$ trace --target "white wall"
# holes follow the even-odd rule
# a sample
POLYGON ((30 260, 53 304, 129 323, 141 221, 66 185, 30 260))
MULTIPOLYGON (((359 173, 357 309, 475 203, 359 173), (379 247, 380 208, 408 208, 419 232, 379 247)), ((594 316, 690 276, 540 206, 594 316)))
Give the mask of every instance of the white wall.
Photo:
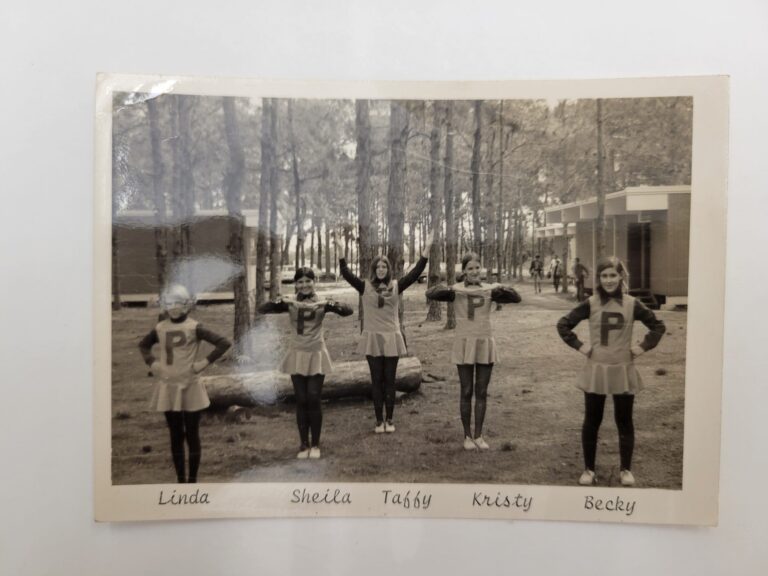
POLYGON ((619 4, 596 1, 465 2, 394 0, 385 2, 341 1, 107 2, 5 2, 0 9, 0 58, 2 74, 0 137, 0 305, 3 402, 0 412, 0 574, 302 574, 508 573, 529 574, 766 574, 768 558, 763 484, 768 476, 765 417, 768 408, 767 361, 761 327, 753 322, 765 309, 751 304, 768 278, 759 260, 767 239, 762 213, 768 207, 763 135, 768 131, 766 65, 768 58, 768 5, 760 1, 733 1, 706 8, 707 3, 652 0, 619 4), (91 443, 91 217, 94 81, 97 71, 287 78, 372 79, 472 79, 632 77, 664 75, 731 74, 732 124, 722 468, 719 529, 699 529, 527 522, 336 520, 212 521, 163 524, 96 525, 92 522, 91 443))

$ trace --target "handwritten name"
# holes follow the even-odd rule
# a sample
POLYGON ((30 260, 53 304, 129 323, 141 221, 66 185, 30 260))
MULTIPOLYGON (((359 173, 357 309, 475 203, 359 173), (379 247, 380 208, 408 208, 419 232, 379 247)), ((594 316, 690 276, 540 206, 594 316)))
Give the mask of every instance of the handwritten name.
POLYGON ((191 493, 178 493, 174 488, 169 495, 164 490, 160 490, 158 505, 177 505, 200 504, 210 504, 208 493, 198 489, 191 493))
POLYGON ((423 493, 419 490, 412 494, 410 489, 403 493, 390 490, 382 490, 385 505, 390 505, 399 506, 405 509, 421 509, 426 510, 430 507, 432 495, 428 493, 423 493))
POLYGON ((330 488, 323 491, 310 491, 306 489, 296 489, 292 491, 291 503, 316 504, 351 504, 351 494, 338 489, 331 490, 330 488))
POLYGON ((620 497, 608 499, 598 499, 591 496, 586 496, 584 506, 586 510, 608 511, 615 512, 624 512, 628 516, 632 515, 635 507, 636 501, 632 501, 624 500, 620 497))
POLYGON ((472 503, 472 507, 483 507, 512 508, 521 509, 526 513, 532 508, 533 497, 526 497, 520 494, 512 496, 498 492, 495 496, 489 495, 483 492, 474 492, 472 503))

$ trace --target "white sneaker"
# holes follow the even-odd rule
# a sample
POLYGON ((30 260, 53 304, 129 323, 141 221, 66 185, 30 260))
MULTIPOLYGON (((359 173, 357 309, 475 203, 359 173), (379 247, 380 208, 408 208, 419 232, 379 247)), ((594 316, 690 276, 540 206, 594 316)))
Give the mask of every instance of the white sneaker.
POLYGON ((310 457, 310 448, 304 448, 299 451, 297 455, 297 459, 306 459, 310 457))
POLYGON ((309 458, 312 459, 317 459, 321 458, 321 451, 319 447, 311 447, 309 453, 309 458))
POLYGON ((477 445, 473 439, 468 436, 465 436, 463 444, 464 449, 469 451, 473 450, 477 450, 477 445))
POLYGON ((596 484, 597 480, 596 474, 593 470, 586 469, 581 475, 579 479, 579 484, 583 486, 590 486, 596 484))
POLYGON ((380 423, 375 426, 374 431, 375 434, 381 434, 385 432, 385 425, 384 423, 380 423))
POLYGON ((629 487, 635 485, 635 479, 633 475, 630 470, 624 469, 620 471, 620 482, 622 486, 629 487))
POLYGON ((396 430, 396 428, 392 421, 386 421, 384 425, 384 431, 387 433, 394 433, 396 430))
POLYGON ((477 447, 482 450, 488 450, 491 448, 490 447, 487 443, 482 436, 481 436, 474 438, 474 442, 477 447))

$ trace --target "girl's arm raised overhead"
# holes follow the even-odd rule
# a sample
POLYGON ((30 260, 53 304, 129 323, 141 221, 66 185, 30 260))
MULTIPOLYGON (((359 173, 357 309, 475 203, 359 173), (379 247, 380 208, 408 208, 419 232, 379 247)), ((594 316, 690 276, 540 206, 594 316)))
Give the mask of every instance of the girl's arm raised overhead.
POLYGON ((591 309, 589 300, 586 300, 577 306, 568 314, 560 319, 557 324, 557 331, 563 341, 574 349, 579 350, 584 345, 573 331, 573 330, 581 321, 589 318, 591 309))
POLYGON ((426 291, 426 297, 429 299, 439 301, 453 302, 455 299, 455 291, 451 288, 444 285, 440 284, 434 286, 426 291))
POLYGON ((517 303, 521 302, 521 297, 512 287, 501 286, 493 289, 491 293, 491 297, 492 301, 503 304, 506 303, 517 303))
POLYGON ((355 275, 349 268, 345 259, 343 246, 336 235, 334 233, 334 244, 336 248, 336 252, 339 257, 340 272, 343 278, 361 294, 363 294, 365 287, 364 281, 355 275))
POLYGON ((345 304, 341 303, 337 301, 330 301, 325 304, 325 311, 335 313, 343 317, 349 316, 353 314, 353 311, 351 307, 345 304))
POLYGON ((429 258, 429 254, 433 241, 434 234, 430 231, 427 236, 424 246, 422 249, 420 259, 412 270, 398 281, 398 292, 402 292, 419 279, 419 278, 424 271, 429 258))
POLYGON ((345 280, 361 294, 363 293, 365 288, 365 284, 363 280, 356 276, 349 268, 344 258, 340 258, 339 262, 341 274, 345 280))
POLYGON ((415 282, 416 282, 423 272, 429 259, 423 256, 422 255, 417 263, 410 272, 398 280, 398 292, 402 292, 415 282))

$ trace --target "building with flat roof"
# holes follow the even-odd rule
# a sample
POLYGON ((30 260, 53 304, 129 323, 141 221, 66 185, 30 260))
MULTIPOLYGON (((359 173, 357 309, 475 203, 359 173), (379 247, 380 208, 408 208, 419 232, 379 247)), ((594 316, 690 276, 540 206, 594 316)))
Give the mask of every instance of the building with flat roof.
MULTIPOLYGON (((605 227, 607 252, 618 257, 628 266, 630 291, 652 295, 659 304, 676 305, 687 305, 691 191, 690 185, 646 186, 632 187, 605 195, 605 227)), ((552 238, 554 251, 562 254, 568 241, 569 268, 576 256, 593 274, 596 260, 596 238, 597 198, 593 197, 585 200, 545 208, 546 225, 536 229, 536 238, 552 238)), ((588 289, 594 285, 594 278, 590 277, 587 282, 588 289)))

